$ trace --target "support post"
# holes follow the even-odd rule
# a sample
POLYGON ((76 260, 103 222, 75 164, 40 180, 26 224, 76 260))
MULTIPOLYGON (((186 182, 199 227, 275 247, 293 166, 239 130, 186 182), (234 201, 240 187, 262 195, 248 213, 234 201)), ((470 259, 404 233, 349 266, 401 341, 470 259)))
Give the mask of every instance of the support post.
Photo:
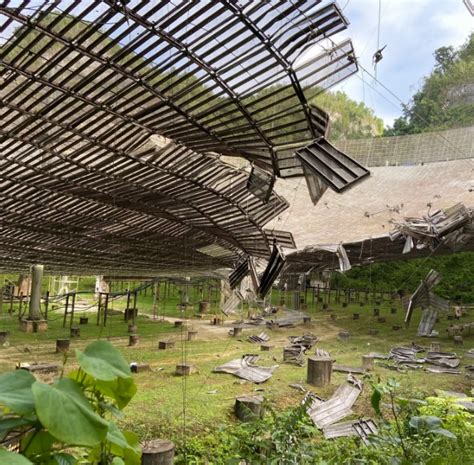
POLYGON ((44 269, 43 265, 33 265, 31 270, 32 274, 32 278, 31 293, 29 307, 29 319, 34 320, 40 320, 41 318, 40 306, 41 300, 41 283, 44 269))

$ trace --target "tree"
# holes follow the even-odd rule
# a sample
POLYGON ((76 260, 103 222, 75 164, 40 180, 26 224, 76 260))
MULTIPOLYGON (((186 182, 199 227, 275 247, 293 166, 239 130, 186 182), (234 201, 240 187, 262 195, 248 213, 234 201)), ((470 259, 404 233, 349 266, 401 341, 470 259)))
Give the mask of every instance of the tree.
POLYGON ((385 129, 384 136, 411 134, 427 131, 440 130, 459 127, 470 126, 474 124, 474 34, 471 34, 466 42, 457 50, 450 46, 437 49, 434 53, 436 63, 432 72, 425 80, 420 90, 415 93, 408 105, 404 108, 402 116, 394 121, 393 127, 385 129))

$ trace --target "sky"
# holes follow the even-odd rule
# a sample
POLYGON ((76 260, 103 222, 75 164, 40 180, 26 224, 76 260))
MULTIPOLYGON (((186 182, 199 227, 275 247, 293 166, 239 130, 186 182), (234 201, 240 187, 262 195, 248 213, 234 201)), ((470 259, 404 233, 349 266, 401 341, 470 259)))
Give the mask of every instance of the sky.
MULTIPOLYGON (((474 29, 474 20, 462 0, 381 0, 380 47, 387 45, 383 60, 377 65, 377 79, 406 104, 411 97, 422 85, 423 77, 428 75, 434 66, 433 52, 439 47, 451 45, 456 47, 464 43, 468 36, 474 29)), ((352 38, 356 54, 361 65, 373 75, 372 56, 377 49, 377 39, 379 0, 338 0, 339 4, 350 23, 347 33, 338 34, 337 39, 342 39, 345 35, 352 38)), ((352 99, 363 102, 374 110, 376 115, 382 118, 386 125, 391 125, 394 119, 401 115, 401 106, 399 101, 366 73, 360 71, 358 75, 354 75, 334 88, 345 91, 352 99)))

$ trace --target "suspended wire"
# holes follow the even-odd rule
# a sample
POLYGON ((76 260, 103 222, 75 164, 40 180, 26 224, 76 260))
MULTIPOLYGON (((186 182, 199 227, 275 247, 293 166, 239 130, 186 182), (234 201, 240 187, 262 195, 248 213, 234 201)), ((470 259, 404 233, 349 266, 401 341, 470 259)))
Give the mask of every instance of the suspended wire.
MULTIPOLYGON (((387 101, 398 108, 401 106, 404 110, 407 106, 400 97, 391 90, 384 84, 374 75, 367 70, 364 66, 359 63, 361 70, 366 73, 378 84, 387 92, 400 103, 396 104, 388 99, 381 93, 377 89, 370 85, 370 83, 366 82, 367 85, 379 95, 387 101)), ((454 149, 459 153, 465 158, 471 158, 456 146, 448 139, 445 136, 438 132, 434 132, 434 134, 444 140, 450 147, 454 149)), ((417 112, 414 112, 415 115, 426 123, 430 122, 423 116, 417 112)))

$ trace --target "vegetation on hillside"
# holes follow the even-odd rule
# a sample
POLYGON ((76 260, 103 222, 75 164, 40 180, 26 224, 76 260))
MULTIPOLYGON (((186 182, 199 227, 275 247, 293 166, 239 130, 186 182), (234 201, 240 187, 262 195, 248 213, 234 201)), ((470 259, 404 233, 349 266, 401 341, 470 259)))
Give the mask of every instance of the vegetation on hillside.
POLYGON ((330 140, 351 139, 379 136, 383 134, 383 120, 375 115, 373 110, 365 105, 363 102, 357 102, 349 98, 345 92, 340 91, 332 92, 329 91, 318 95, 312 102, 317 105, 330 114, 330 140))
POLYGON ((445 298, 466 303, 474 303, 474 276, 472 272, 474 268, 474 252, 465 252, 404 261, 397 261, 378 263, 363 267, 356 267, 345 274, 335 273, 333 279, 333 286, 347 288, 386 290, 397 291, 401 289, 412 293, 430 270, 434 269, 442 274, 442 281, 435 288, 435 293, 445 298))
POLYGON ((474 125, 474 33, 472 33, 464 44, 458 50, 451 46, 441 47, 434 52, 435 64, 434 68, 430 75, 426 77, 420 90, 416 92, 409 103, 405 108, 401 117, 395 120, 393 127, 386 129, 385 136, 411 134, 422 132, 474 125))

